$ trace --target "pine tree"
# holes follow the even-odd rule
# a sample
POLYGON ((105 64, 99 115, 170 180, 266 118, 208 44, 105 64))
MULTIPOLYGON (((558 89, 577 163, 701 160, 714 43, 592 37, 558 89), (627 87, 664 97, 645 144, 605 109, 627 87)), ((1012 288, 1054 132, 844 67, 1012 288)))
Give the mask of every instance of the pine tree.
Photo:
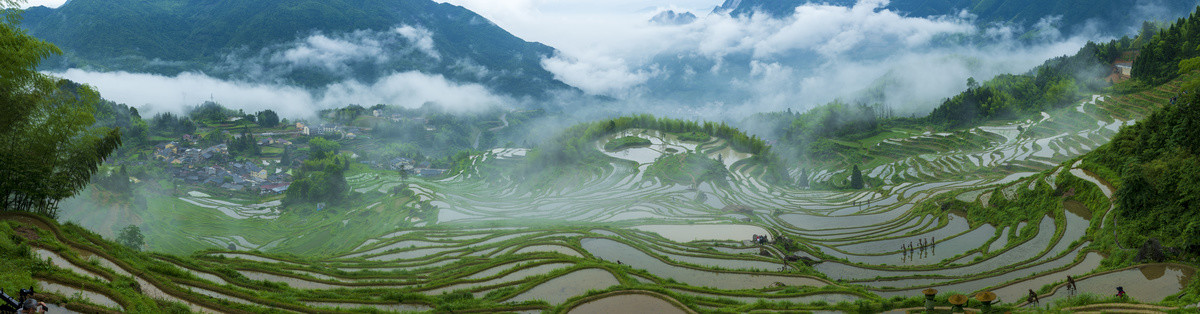
POLYGON ((851 177, 850 187, 853 189, 863 189, 864 185, 862 173, 858 166, 854 165, 852 170, 851 177))
POLYGON ((802 169, 799 178, 796 184, 800 187, 809 187, 808 177, 808 173, 806 168, 802 169))
POLYGON ((291 156, 290 158, 292 146, 290 145, 285 146, 285 147, 280 160, 280 164, 284 167, 289 167, 291 163, 291 156))

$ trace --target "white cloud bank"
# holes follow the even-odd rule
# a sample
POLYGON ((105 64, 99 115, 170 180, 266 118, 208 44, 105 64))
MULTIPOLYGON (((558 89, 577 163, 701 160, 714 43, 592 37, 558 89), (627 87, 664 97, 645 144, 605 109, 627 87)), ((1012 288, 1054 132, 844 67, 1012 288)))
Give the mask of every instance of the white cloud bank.
POLYGON ((267 109, 272 109, 287 117, 310 117, 319 109, 342 107, 351 104, 370 106, 376 104, 388 104, 416 107, 428 102, 435 103, 455 111, 468 111, 504 105, 509 102, 505 97, 494 95, 485 87, 475 84, 463 84, 450 81, 439 75, 431 75, 418 72, 401 72, 387 76, 372 84, 366 84, 351 80, 329 85, 319 91, 311 91, 293 86, 220 80, 203 74, 189 72, 174 76, 121 72, 94 72, 77 69, 49 74, 94 86, 104 98, 132 106, 151 114, 164 111, 180 113, 185 109, 211 99, 233 108, 243 109, 249 112, 267 109))
POLYGON ((622 0, 623 8, 596 0, 524 0, 518 1, 444 0, 476 11, 524 39, 543 42, 559 49, 559 54, 543 60, 542 65, 559 79, 590 94, 616 97, 629 104, 630 111, 646 111, 649 103, 658 107, 659 113, 670 113, 672 106, 689 105, 703 118, 721 118, 789 108, 800 110, 837 99, 854 100, 871 88, 884 93, 886 103, 907 114, 927 111, 943 99, 963 90, 968 76, 983 81, 999 74, 1024 72, 1050 58, 1077 52, 1092 35, 1064 36, 1055 31, 1043 31, 1033 43, 1016 41, 1027 30, 1005 25, 978 26, 969 14, 922 18, 884 9, 888 0, 861 0, 852 7, 811 4, 797 7, 792 15, 773 19, 768 13, 738 18, 708 12, 723 1, 680 1, 656 0, 631 3, 622 0), (650 24, 649 19, 664 9, 682 9, 700 16, 695 22, 679 26, 650 24), (663 95, 672 92, 663 86, 681 86, 693 91, 724 91, 716 97, 706 94, 697 100, 663 95), (955 38, 987 39, 985 43, 955 43, 955 38), (737 95, 728 99, 720 99, 719 95, 737 95))

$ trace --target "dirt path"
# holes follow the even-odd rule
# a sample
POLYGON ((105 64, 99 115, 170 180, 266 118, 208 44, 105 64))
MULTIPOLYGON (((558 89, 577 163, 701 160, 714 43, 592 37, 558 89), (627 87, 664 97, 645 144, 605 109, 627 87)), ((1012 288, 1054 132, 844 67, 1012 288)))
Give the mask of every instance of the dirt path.
POLYGON ((500 120, 502 121, 503 125, 489 129, 489 131, 490 131, 494 132, 507 127, 509 126, 509 123, 506 118, 507 114, 507 112, 506 112, 501 115, 500 120))
MULTIPOLYGON (((500 117, 500 119, 503 124, 504 125, 488 129, 488 131, 493 132, 500 130, 509 126, 509 123, 506 118, 508 112, 504 112, 500 117)), ((478 149, 479 141, 483 132, 478 132, 474 138, 472 146, 473 149, 478 149)))

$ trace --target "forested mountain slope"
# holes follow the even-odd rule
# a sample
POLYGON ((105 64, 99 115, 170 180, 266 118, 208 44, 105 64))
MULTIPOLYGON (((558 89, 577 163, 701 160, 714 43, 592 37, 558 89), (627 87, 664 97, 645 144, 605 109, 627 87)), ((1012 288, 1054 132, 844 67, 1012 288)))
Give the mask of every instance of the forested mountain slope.
POLYGON ((569 88, 540 66, 541 58, 554 53, 554 48, 520 39, 463 7, 426 0, 321 1, 307 0, 231 1, 159 0, 144 1, 124 0, 75 0, 55 9, 36 7, 26 10, 22 25, 33 35, 58 45, 66 53, 62 59, 50 59, 49 68, 81 67, 90 69, 147 72, 171 75, 185 71, 199 71, 228 78, 254 79, 253 75, 273 74, 300 85, 319 86, 347 78, 369 81, 392 72, 413 70, 444 75, 454 80, 474 82, 515 95, 540 95, 549 91, 569 88), (287 68, 281 73, 252 73, 257 64, 267 68, 287 68), (348 68, 330 66, 329 60, 348 63, 348 68))
MULTIPOLYGON (((1174 1, 1160 0, 1137 1, 1113 0, 1082 1, 1078 0, 1055 0, 1049 1, 1033 0, 894 0, 887 3, 886 8, 915 16, 925 17, 943 15, 956 15, 964 11, 977 16, 978 22, 986 23, 997 22, 1008 22, 1025 26, 1033 26, 1044 18, 1062 16, 1057 25, 1071 31, 1084 27, 1093 27, 1105 31, 1124 31, 1124 27, 1140 22, 1140 18, 1174 18, 1174 12, 1179 13, 1188 12, 1198 2, 1190 0, 1178 0, 1174 1), (1168 16, 1136 16, 1150 14, 1164 14, 1168 16), (1092 25, 1087 25, 1090 20, 1098 22, 1092 25)), ((751 14, 756 11, 770 14, 777 17, 792 15, 796 6, 811 3, 825 3, 843 6, 852 6, 860 0, 728 0, 716 9, 737 16, 751 14)))

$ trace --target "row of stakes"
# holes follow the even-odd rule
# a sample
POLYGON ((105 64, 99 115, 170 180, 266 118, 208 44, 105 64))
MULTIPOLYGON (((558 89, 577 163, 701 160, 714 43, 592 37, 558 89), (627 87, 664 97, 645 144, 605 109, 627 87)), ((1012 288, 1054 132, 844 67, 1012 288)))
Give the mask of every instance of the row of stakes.
MULTIPOLYGON (((997 299, 997 295, 993 292, 989 291, 984 291, 976 294, 974 298, 982 303, 982 312, 986 313, 989 312, 991 303, 997 299)), ((967 296, 959 294, 948 297, 949 302, 952 303, 951 312, 956 313, 964 312, 964 306, 969 300, 967 296)), ((935 309, 935 298, 938 292, 936 289, 929 288, 922 291, 922 293, 926 296, 925 307, 927 312, 933 312, 935 309)))

